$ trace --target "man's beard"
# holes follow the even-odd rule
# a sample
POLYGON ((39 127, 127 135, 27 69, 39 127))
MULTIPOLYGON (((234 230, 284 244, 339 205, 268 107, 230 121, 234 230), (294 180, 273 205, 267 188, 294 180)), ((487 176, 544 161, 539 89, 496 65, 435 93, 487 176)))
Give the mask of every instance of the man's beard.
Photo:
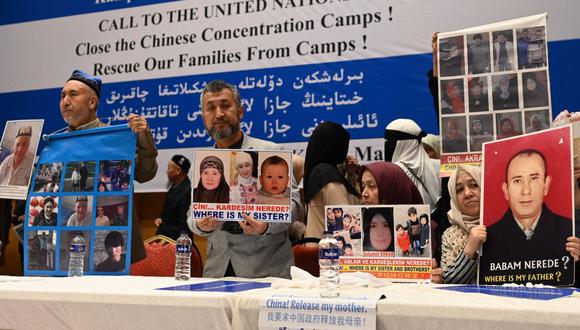
POLYGON ((230 123, 227 123, 227 127, 225 129, 221 130, 220 131, 216 130, 215 126, 210 129, 209 132, 210 136, 215 140, 223 139, 227 139, 233 136, 239 129, 239 127, 235 126, 230 123))

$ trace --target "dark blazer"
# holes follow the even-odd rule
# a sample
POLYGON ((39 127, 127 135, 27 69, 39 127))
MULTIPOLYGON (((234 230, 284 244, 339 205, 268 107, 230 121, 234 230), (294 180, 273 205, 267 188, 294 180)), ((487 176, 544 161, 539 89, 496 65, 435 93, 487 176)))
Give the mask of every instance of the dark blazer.
MULTIPOLYGON (((480 267, 480 284, 495 284, 504 282, 488 281, 482 281, 486 275, 535 274, 540 274, 561 272, 561 276, 558 281, 555 275, 553 280, 544 280, 534 281, 527 278, 519 283, 531 282, 558 285, 569 285, 574 282, 573 273, 574 264, 573 259, 565 249, 566 239, 572 235, 572 220, 553 213, 544 203, 542 212, 532 237, 528 240, 514 218, 511 209, 507 210, 502 219, 487 228, 487 239, 483 246, 480 267), (525 261, 559 259, 559 268, 541 268, 531 269, 525 266, 525 261), (495 271, 490 270, 491 263, 511 262, 509 261, 521 261, 519 269, 495 271), (570 260, 567 265, 567 269, 563 268, 562 256, 568 256, 570 260)), ((509 280, 505 282, 516 282, 509 280)))

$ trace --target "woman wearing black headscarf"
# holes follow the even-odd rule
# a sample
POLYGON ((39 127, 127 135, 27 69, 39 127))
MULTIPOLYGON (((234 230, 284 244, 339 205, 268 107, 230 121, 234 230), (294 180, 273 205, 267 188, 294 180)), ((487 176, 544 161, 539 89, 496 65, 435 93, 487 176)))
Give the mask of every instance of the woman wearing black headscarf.
POLYGON ((307 145, 304 175, 304 200, 308 207, 307 224, 305 236, 310 237, 321 237, 325 227, 325 216, 324 209, 326 205, 358 205, 358 195, 356 190, 340 173, 336 166, 346 159, 351 135, 340 125, 332 122, 324 122, 316 127, 311 136, 307 145))
POLYGON ((197 186, 194 190, 194 195, 193 202, 219 203, 229 203, 229 186, 225 180, 223 163, 220 159, 214 156, 205 157, 200 164, 200 179, 197 186))

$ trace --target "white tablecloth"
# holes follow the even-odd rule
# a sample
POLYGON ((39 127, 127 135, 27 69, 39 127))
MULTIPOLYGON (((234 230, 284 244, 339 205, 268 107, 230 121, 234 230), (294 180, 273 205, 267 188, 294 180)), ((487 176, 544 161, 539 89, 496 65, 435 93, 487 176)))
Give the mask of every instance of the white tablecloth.
MULTIPOLYGON (((294 289, 288 288, 260 289, 236 293, 169 291, 154 289, 185 284, 172 278, 86 276, 82 278, 60 278, 14 277, 0 276, 0 329, 213 329, 257 329, 260 300, 274 293, 285 293, 297 295, 312 295, 317 289, 294 289)), ((342 295, 361 295, 380 292, 387 296, 377 304, 377 329, 511 329, 580 329, 580 300, 579 296, 562 298, 548 301, 511 298, 440 290, 431 285, 393 284, 378 289, 360 288, 343 288, 342 295)), ((191 279, 188 284, 212 281, 216 279, 191 279)), ((269 278, 260 281, 278 282, 283 280, 269 278)))

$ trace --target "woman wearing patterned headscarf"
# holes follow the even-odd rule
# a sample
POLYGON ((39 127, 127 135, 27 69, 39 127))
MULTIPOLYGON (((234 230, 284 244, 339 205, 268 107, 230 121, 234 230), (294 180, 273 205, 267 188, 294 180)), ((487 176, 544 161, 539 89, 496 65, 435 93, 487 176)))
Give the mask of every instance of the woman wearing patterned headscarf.
POLYGON ((200 179, 197 186, 194 190, 194 196, 193 201, 196 202, 219 203, 229 203, 229 187, 224 176, 224 167, 222 161, 218 158, 214 156, 209 156, 204 158, 200 164, 200 179))
POLYGON ((476 279, 477 262, 478 256, 477 252, 485 240, 487 235, 485 226, 479 225, 481 169, 477 167, 459 165, 450 178, 448 185, 451 198, 451 209, 448 213, 448 217, 452 226, 444 232, 442 240, 442 248, 441 267, 443 271, 441 282, 451 284, 474 283, 476 279))
POLYGON ((257 178, 253 176, 254 170, 254 163, 251 153, 240 151, 236 153, 235 160, 237 175, 235 179, 235 183, 231 182, 232 184, 230 194, 230 202, 240 204, 254 204, 257 202, 258 182, 257 178))
POLYGON ((324 122, 315 128, 309 140, 306 152, 304 176, 304 200, 308 207, 307 224, 305 236, 310 237, 322 237, 325 227, 325 216, 324 209, 326 205, 358 205, 358 193, 339 171, 337 165, 343 162, 346 158, 350 139, 350 135, 341 125, 331 122, 324 122))

